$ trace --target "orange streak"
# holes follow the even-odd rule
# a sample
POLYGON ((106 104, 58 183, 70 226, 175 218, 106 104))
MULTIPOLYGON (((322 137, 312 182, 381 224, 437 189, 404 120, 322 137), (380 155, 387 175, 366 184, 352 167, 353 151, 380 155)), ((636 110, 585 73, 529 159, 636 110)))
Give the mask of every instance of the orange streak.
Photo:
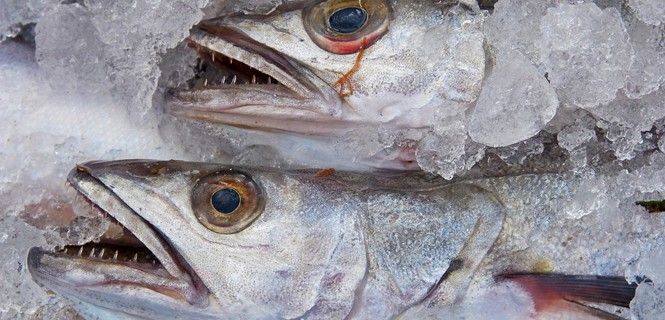
POLYGON ((326 177, 330 176, 334 174, 336 170, 333 168, 325 168, 327 169, 322 169, 318 171, 315 175, 315 177, 326 177))
POLYGON ((341 76, 340 79, 335 82, 335 86, 339 86, 339 95, 342 97, 347 97, 353 95, 353 86, 351 78, 361 67, 361 62, 364 56, 365 50, 368 45, 368 41, 365 36, 362 40, 362 44, 359 50, 354 63, 350 70, 341 76))

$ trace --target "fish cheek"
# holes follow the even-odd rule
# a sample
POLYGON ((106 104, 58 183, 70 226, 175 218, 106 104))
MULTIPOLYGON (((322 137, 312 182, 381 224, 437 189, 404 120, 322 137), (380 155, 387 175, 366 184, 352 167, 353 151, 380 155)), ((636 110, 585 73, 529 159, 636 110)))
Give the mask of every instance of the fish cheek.
POLYGON ((303 13, 303 19, 304 27, 311 39, 321 48, 329 52, 337 54, 352 54, 370 46, 388 31, 391 15, 390 7, 387 0, 365 0, 360 2, 356 0, 329 0, 304 8, 303 13))
POLYGON ((232 171, 216 173, 199 179, 192 191, 191 200, 193 212, 200 223, 211 231, 221 234, 231 234, 239 232, 247 227, 260 216, 264 208, 264 199, 262 189, 250 176, 244 173, 232 171))

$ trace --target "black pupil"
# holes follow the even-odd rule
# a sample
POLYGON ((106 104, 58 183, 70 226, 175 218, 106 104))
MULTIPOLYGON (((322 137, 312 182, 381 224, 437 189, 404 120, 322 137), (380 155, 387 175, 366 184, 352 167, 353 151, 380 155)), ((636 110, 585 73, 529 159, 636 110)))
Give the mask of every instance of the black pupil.
POLYGON ((336 32, 345 34, 354 32, 361 28, 365 23, 367 19, 367 15, 366 11, 360 8, 356 7, 348 7, 335 11, 329 18, 329 22, 331 29, 336 32))
POLYGON ((214 208, 221 213, 227 214, 231 213, 237 209, 240 204, 241 198, 237 191, 229 188, 225 188, 217 191, 212 195, 211 201, 214 208))

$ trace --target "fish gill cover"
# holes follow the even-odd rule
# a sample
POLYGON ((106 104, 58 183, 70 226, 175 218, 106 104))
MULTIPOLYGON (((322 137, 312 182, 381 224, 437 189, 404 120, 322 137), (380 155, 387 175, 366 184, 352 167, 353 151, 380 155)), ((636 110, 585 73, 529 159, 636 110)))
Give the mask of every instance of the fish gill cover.
MULTIPOLYGON (((76 313, 57 295, 46 292, 32 281, 25 262, 29 247, 40 246, 47 248, 91 241, 109 226, 102 219, 70 204, 70 192, 61 185, 72 164, 92 159, 151 158, 209 161, 280 168, 329 167, 357 170, 420 169, 457 181, 475 179, 519 214, 507 216, 503 233, 473 279, 466 303, 424 311, 421 316, 527 317, 533 314, 530 298, 516 286, 504 283, 494 285, 489 276, 509 269, 623 275, 630 281, 641 282, 626 318, 657 319, 663 312, 663 215, 651 208, 665 197, 665 8, 660 0, 530 1, 482 1, 478 8, 473 1, 391 1, 391 25, 372 46, 366 44, 360 60, 357 52, 339 57, 322 50, 303 27, 301 7, 309 1, 181 1, 173 0, 95 1, 4 1, 0 5, 0 137, 3 141, 0 150, 0 253, 2 257, 0 318, 74 318, 76 313), (303 122, 291 122, 298 131, 222 123, 210 117, 189 117, 168 112, 169 95, 176 89, 199 89, 203 86, 251 84, 253 75, 281 89, 286 101, 297 88, 319 88, 311 108, 301 112, 303 122), (254 55, 228 50, 230 41, 200 33, 195 25, 222 17, 263 48, 274 48, 276 56, 254 55), (347 97, 337 97, 336 81, 355 66, 359 68, 349 75, 355 91, 347 97), (217 70, 196 46, 220 50, 218 60, 237 55, 233 69, 227 59, 217 70), (299 73, 267 78, 281 69, 260 61, 275 62, 278 56, 287 60, 299 73), (312 136, 302 130, 327 129, 312 136), (266 30, 280 30, 278 38, 266 30)), ((267 109, 248 109, 245 114, 264 116, 267 109)), ((233 87, 234 94, 242 94, 242 88, 233 87)))

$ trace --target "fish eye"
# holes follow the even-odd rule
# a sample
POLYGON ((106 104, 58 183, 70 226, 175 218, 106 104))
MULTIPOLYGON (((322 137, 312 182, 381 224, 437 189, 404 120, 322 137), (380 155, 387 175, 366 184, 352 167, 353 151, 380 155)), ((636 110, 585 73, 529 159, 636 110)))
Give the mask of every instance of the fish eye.
POLYGON ((250 176, 239 172, 224 172, 210 175, 199 180, 192 191, 192 209, 199 222, 207 228, 217 233, 228 234, 240 232, 251 224, 263 212, 263 195, 260 187, 250 176))
POLYGON ((306 7, 303 11, 303 21, 305 29, 312 40, 321 48, 329 52, 337 54, 351 54, 371 45, 387 32, 390 21, 390 8, 387 0, 328 0, 306 7))
POLYGON ((234 211, 239 207, 241 202, 241 198, 238 192, 231 188, 224 188, 219 190, 212 194, 211 199, 211 203, 214 208, 219 212, 225 214, 230 214, 234 211))
POLYGON ((364 9, 356 7, 346 7, 348 8, 343 8, 336 11, 331 14, 328 21, 330 28, 336 32, 344 34, 355 32, 361 28, 365 24, 367 20, 367 13, 364 9))

